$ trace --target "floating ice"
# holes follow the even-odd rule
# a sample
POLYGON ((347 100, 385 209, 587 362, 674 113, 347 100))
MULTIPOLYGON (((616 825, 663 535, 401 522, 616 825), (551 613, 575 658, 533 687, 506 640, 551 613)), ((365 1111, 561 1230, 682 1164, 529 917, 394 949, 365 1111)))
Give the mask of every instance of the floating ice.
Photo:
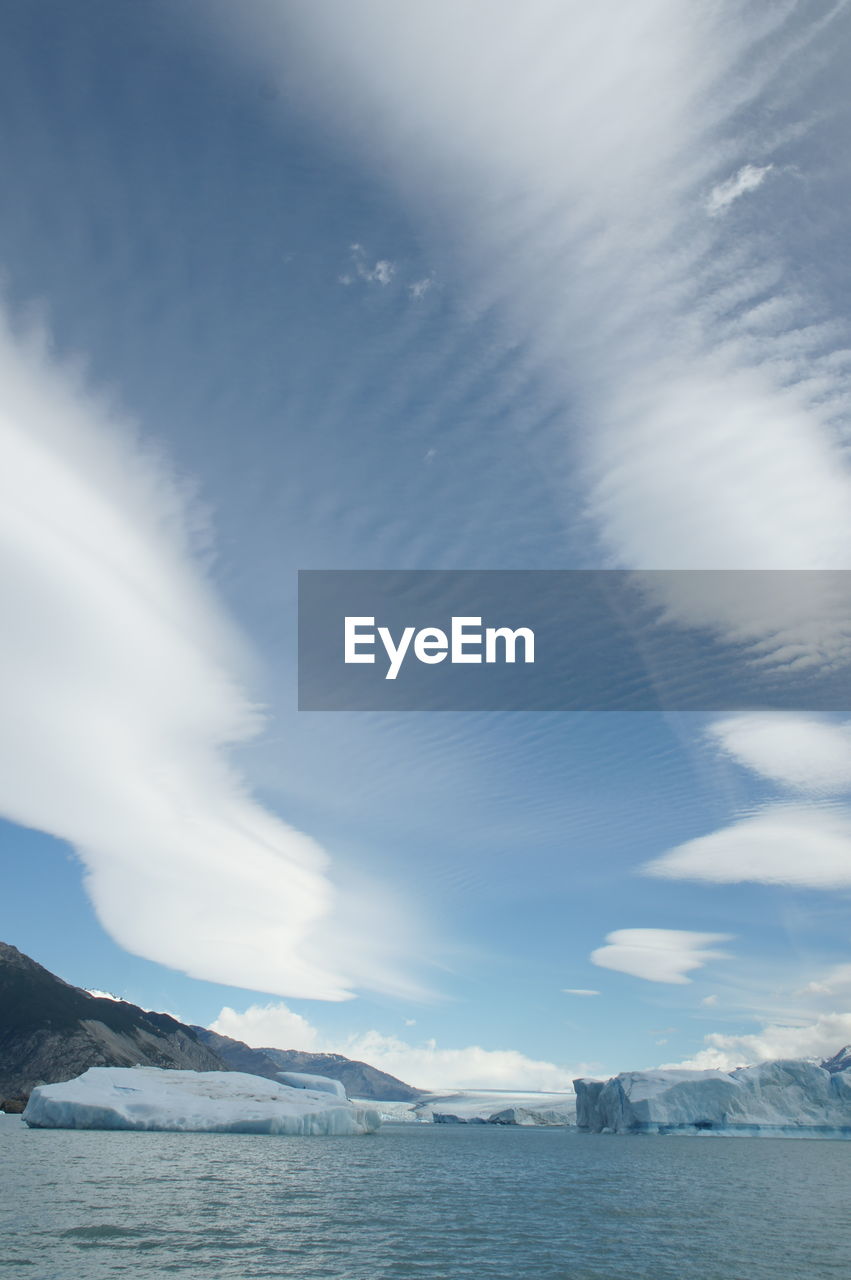
POLYGON ((578 1128, 594 1132, 769 1134, 785 1136, 851 1136, 851 1069, 832 1073, 811 1061, 793 1059, 766 1062, 755 1066, 739 1068, 731 1072, 668 1070, 623 1073, 606 1081, 575 1080, 578 1128))
POLYGON ((235 1072, 198 1072, 147 1067, 123 1068, 91 1068, 72 1081, 35 1087, 22 1117, 31 1128, 57 1128, 260 1133, 292 1135, 357 1135, 372 1132, 380 1126, 379 1114, 372 1106, 356 1106, 329 1090, 296 1088, 258 1076, 235 1072))

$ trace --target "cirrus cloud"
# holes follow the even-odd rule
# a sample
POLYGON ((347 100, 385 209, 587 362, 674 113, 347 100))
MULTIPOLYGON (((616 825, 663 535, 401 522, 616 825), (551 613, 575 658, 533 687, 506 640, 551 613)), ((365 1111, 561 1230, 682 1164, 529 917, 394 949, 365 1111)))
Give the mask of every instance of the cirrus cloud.
POLYGON ((358 893, 348 892, 341 920, 325 850, 257 802, 228 758, 226 749, 256 733, 262 719, 244 689, 252 662, 216 598, 195 551, 193 507, 163 459, 76 375, 56 365, 44 335, 16 333, 0 312, 0 585, 5 615, 0 637, 0 815, 72 843, 84 867, 86 888, 103 928, 127 950, 195 977, 274 994, 344 1000, 359 976, 371 984, 397 986, 397 959, 384 963, 380 924, 365 910, 350 908, 358 893), (358 920, 365 935, 357 946, 358 920))
POLYGON ((774 166, 770 164, 762 166, 747 164, 740 168, 736 174, 715 186, 710 193, 706 203, 708 213, 712 216, 716 216, 726 211, 733 202, 743 195, 757 189, 763 182, 774 166))
MULTIPOLYGON (((814 15, 793 4, 745 11, 730 0, 711 6, 684 6, 676 0, 531 1, 523 6, 479 0, 434 0, 400 6, 391 0, 273 3, 247 0, 235 24, 229 7, 218 0, 204 13, 218 25, 230 56, 247 57, 264 77, 287 77, 325 126, 336 130, 427 224, 476 312, 497 316, 509 339, 566 409, 548 442, 554 465, 569 456, 572 482, 584 482, 587 514, 597 524, 608 561, 635 568, 784 569, 846 568, 851 544, 851 477, 838 433, 851 393, 847 326, 826 299, 807 292, 784 238, 789 232, 784 203, 766 201, 759 229, 717 214, 765 183, 781 146, 814 125, 807 89, 842 5, 814 15)), ((812 647, 811 614, 765 618, 781 660, 812 647)), ((714 611, 723 630, 741 625, 721 600, 714 611)), ((827 642, 849 658, 849 627, 827 642)))

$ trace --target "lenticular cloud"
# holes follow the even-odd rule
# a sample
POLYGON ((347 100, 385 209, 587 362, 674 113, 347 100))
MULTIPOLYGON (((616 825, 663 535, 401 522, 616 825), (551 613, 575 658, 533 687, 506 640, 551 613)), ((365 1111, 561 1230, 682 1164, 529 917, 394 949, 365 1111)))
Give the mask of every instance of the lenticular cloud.
POLYGON ((0 814, 73 843, 84 864, 88 891, 104 928, 125 948, 193 976, 282 995, 345 998, 346 979, 309 959, 310 936, 333 906, 323 850, 255 803, 221 751, 253 731, 259 718, 237 682, 246 663, 239 644, 191 556, 185 529, 185 505, 167 470, 70 377, 56 369, 37 342, 23 343, 4 324, 0 332, 0 443, 0 585, 5 612, 0 644, 0 814))
POLYGON ((725 957, 725 953, 714 950, 714 944, 729 940, 730 935, 676 930, 639 928, 618 930, 607 935, 606 945, 595 950, 590 958, 595 965, 641 978, 648 981, 681 985, 692 981, 687 975, 692 971, 701 968, 710 960, 725 957))
POLYGON ((740 883, 749 882, 794 886, 817 889, 834 889, 851 887, 851 812, 843 808, 821 810, 812 807, 778 804, 712 833, 686 842, 644 865, 643 873, 657 878, 690 880, 714 883, 740 883))
MULTIPOLYGON (((683 5, 679 0, 529 0, 523 6, 482 0, 431 0, 427 3, 246 0, 234 25, 229 7, 216 2, 205 13, 224 27, 229 51, 239 44, 266 77, 280 77, 408 200, 413 217, 423 219, 471 312, 491 316, 566 410, 547 440, 555 475, 563 462, 584 485, 586 506, 608 563, 639 569, 848 569, 851 542, 851 478, 839 439, 851 390, 847 326, 795 271, 787 198, 791 172, 782 148, 814 124, 807 87, 827 52, 830 24, 843 5, 816 14, 802 6, 683 5)), ((759 662, 781 668, 851 659, 851 618, 818 583, 754 620, 753 602, 738 602, 724 589, 696 600, 685 584, 683 592, 660 602, 686 625, 711 625, 726 639, 765 649, 759 662)))

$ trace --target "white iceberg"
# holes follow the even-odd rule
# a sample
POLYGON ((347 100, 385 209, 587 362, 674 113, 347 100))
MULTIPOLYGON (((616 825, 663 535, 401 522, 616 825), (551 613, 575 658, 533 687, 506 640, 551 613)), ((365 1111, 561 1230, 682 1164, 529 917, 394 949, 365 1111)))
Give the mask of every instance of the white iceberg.
POLYGON ((128 1068, 94 1067, 69 1082, 38 1086, 33 1090, 22 1118, 33 1128, 117 1129, 126 1130, 253 1133, 292 1135, 359 1135, 375 1131, 380 1125, 379 1113, 372 1107, 358 1107, 328 1090, 296 1088, 263 1077, 237 1072, 200 1072, 142 1067, 128 1068))
POLYGON ((341 1081, 327 1077, 313 1074, 289 1071, 277 1072, 277 1077, 285 1084, 293 1088, 313 1091, 331 1094, 346 1100, 347 1096, 345 1089, 341 1081))
POLYGON ((766 1062, 728 1072, 718 1071, 665 1070, 622 1073, 606 1081, 575 1080, 578 1128, 592 1132, 746 1134, 819 1137, 851 1137, 851 1069, 833 1073, 811 1061, 795 1059, 766 1062))

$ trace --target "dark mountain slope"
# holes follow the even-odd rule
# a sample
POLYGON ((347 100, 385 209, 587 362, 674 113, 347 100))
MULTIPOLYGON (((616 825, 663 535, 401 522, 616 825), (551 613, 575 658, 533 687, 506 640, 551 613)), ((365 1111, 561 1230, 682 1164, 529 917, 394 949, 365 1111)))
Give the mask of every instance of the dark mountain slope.
POLYGON ((0 942, 0 1102, 26 1097, 36 1084, 69 1080, 93 1066, 152 1066, 203 1071, 232 1070, 274 1078, 283 1069, 324 1075, 341 1080, 350 1096, 403 1101, 420 1097, 419 1091, 369 1065, 334 1054, 317 1054, 295 1050, 257 1049, 199 1027, 187 1026, 165 1014, 149 1012, 129 1003, 94 996, 61 980, 13 946, 0 942))
POLYGON ((342 1081, 348 1095, 355 1098, 406 1101, 417 1099, 423 1093, 388 1074, 357 1060, 352 1060, 338 1054, 318 1053, 296 1050, 283 1050, 272 1048, 253 1049, 243 1043, 198 1027, 192 1027, 193 1031, 233 1070, 246 1071, 273 1079, 279 1071, 295 1071, 321 1075, 342 1081))
POLYGON ((134 1066, 138 1064, 193 1070, 222 1070, 225 1066, 212 1049, 200 1041, 192 1029, 164 1014, 147 1012, 131 1004, 92 996, 60 979, 10 945, 0 942, 0 1099, 27 1095, 36 1083, 50 1083, 70 1079, 93 1066, 134 1066))

